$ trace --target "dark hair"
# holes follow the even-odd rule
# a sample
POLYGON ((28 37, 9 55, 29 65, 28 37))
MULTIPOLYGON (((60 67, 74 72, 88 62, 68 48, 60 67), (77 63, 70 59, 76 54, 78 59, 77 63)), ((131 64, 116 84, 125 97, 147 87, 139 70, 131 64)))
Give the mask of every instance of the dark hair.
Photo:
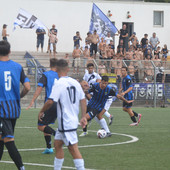
POLYGON ((128 70, 128 68, 126 66, 122 66, 122 69, 126 69, 127 72, 128 70))
POLYGON ((50 61, 50 67, 56 67, 57 65, 58 60, 55 58, 51 58, 50 61))
POLYGON ((0 56, 5 56, 9 54, 10 52, 10 46, 9 42, 5 41, 0 41, 0 56))
POLYGON ((88 63, 87 66, 87 68, 93 66, 94 68, 94 64, 92 63, 88 63))
POLYGON ((68 62, 66 60, 62 59, 61 59, 57 61, 57 67, 60 69, 64 68, 63 69, 67 67, 68 67, 68 62))
POLYGON ((3 28, 6 28, 8 26, 5 24, 3 24, 3 28))
POLYGON ((102 76, 102 81, 108 82, 109 81, 109 77, 107 76, 102 76))

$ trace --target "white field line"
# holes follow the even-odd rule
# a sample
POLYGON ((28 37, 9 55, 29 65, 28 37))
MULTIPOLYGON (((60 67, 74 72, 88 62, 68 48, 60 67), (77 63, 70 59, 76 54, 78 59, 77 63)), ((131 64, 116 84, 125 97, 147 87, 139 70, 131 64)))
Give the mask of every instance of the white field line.
MULTIPOLYGON (((55 166, 46 164, 30 163, 22 163, 25 165, 35 166, 46 167, 52 167, 52 168, 55 166)), ((14 164, 14 162, 10 161, 0 161, 0 163, 14 164)), ((62 166, 62 168, 67 169, 77 169, 74 167, 62 166)), ((94 169, 84 169, 87 170, 96 170, 94 169)))
MULTIPOLYGON (((136 142, 139 140, 137 137, 131 135, 116 133, 111 133, 114 135, 125 136, 130 138, 133 140, 130 140, 123 142, 112 143, 106 144, 89 145, 78 146, 79 148, 83 148, 96 147, 98 147, 111 146, 123 144, 127 144, 131 143, 136 142)), ((43 150, 46 148, 33 148, 29 149, 17 149, 20 151, 34 151, 43 150)), ((34 127, 17 127, 20 128, 36 128, 34 127)), ((95 132, 97 131, 92 130, 88 130, 91 132, 97 133, 95 132)), ((67 147, 63 147, 63 149, 67 149, 67 147)), ((98 139, 101 140, 105 140, 103 139, 98 139)), ((5 151, 7 151, 6 149, 5 151)))

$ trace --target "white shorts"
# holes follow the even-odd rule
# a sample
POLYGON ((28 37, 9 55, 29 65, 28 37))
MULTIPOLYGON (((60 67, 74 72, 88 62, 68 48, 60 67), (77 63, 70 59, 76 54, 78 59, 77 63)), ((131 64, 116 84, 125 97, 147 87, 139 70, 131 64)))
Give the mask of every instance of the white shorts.
POLYGON ((76 131, 66 132, 59 132, 57 129, 55 136, 55 138, 53 139, 58 140, 62 140, 66 146, 69 146, 71 144, 72 145, 78 143, 77 131, 76 133, 76 131))
POLYGON ((75 58, 75 62, 74 60, 75 64, 74 62, 74 67, 77 67, 75 68, 80 67, 80 58, 75 58))
POLYGON ((104 107, 105 110, 108 111, 112 103, 112 98, 108 99, 107 100, 104 107))

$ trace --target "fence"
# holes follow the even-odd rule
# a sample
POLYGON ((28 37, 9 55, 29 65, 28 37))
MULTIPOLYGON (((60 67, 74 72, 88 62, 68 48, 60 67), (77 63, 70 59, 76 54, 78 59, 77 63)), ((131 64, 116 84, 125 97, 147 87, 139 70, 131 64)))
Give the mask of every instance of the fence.
MULTIPOLYGON (((73 74, 73 66, 74 60, 70 58, 68 61, 70 69, 69 76, 78 79, 82 79, 86 68, 86 64, 90 62, 94 63, 95 67, 95 71, 102 75, 108 75, 110 79, 109 81, 110 85, 116 87, 118 92, 120 87, 121 81, 121 70, 122 66, 128 67, 128 72, 132 79, 133 83, 134 104, 136 106, 157 107, 161 106, 164 107, 170 105, 170 62, 155 61, 149 60, 138 61, 126 60, 87 60, 81 59, 81 66, 79 70, 79 75, 73 74)), ((32 62, 35 64, 31 66, 27 66, 26 70, 28 75, 29 74, 28 70, 33 69, 32 75, 30 75, 34 81, 34 85, 33 91, 35 91, 37 84, 38 78, 41 73, 37 70, 44 66, 37 66, 36 62, 32 62)), ((112 105, 121 106, 121 102, 116 99, 112 105)), ((38 99, 38 106, 44 103, 40 104, 38 99)), ((44 67, 48 70, 49 70, 49 67, 44 67)), ((34 106, 37 107, 37 101, 34 106)), ((39 60, 41 64, 41 59, 39 59, 39 60)))

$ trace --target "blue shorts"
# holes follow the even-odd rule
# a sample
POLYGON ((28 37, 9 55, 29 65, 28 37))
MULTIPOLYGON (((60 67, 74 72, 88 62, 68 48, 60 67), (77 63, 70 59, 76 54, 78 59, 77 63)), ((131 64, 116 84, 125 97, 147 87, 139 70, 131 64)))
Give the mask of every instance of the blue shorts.
POLYGON ((3 139, 7 137, 10 138, 14 138, 14 130, 16 122, 16 119, 8 119, 0 118, 0 135, 2 136, 2 140, 3 139))
POLYGON ((132 107, 132 103, 129 103, 123 102, 123 107, 127 108, 131 108, 132 107))
POLYGON ((44 44, 44 39, 37 39, 37 47, 38 49, 40 44, 41 44, 41 48, 43 48, 44 44))

